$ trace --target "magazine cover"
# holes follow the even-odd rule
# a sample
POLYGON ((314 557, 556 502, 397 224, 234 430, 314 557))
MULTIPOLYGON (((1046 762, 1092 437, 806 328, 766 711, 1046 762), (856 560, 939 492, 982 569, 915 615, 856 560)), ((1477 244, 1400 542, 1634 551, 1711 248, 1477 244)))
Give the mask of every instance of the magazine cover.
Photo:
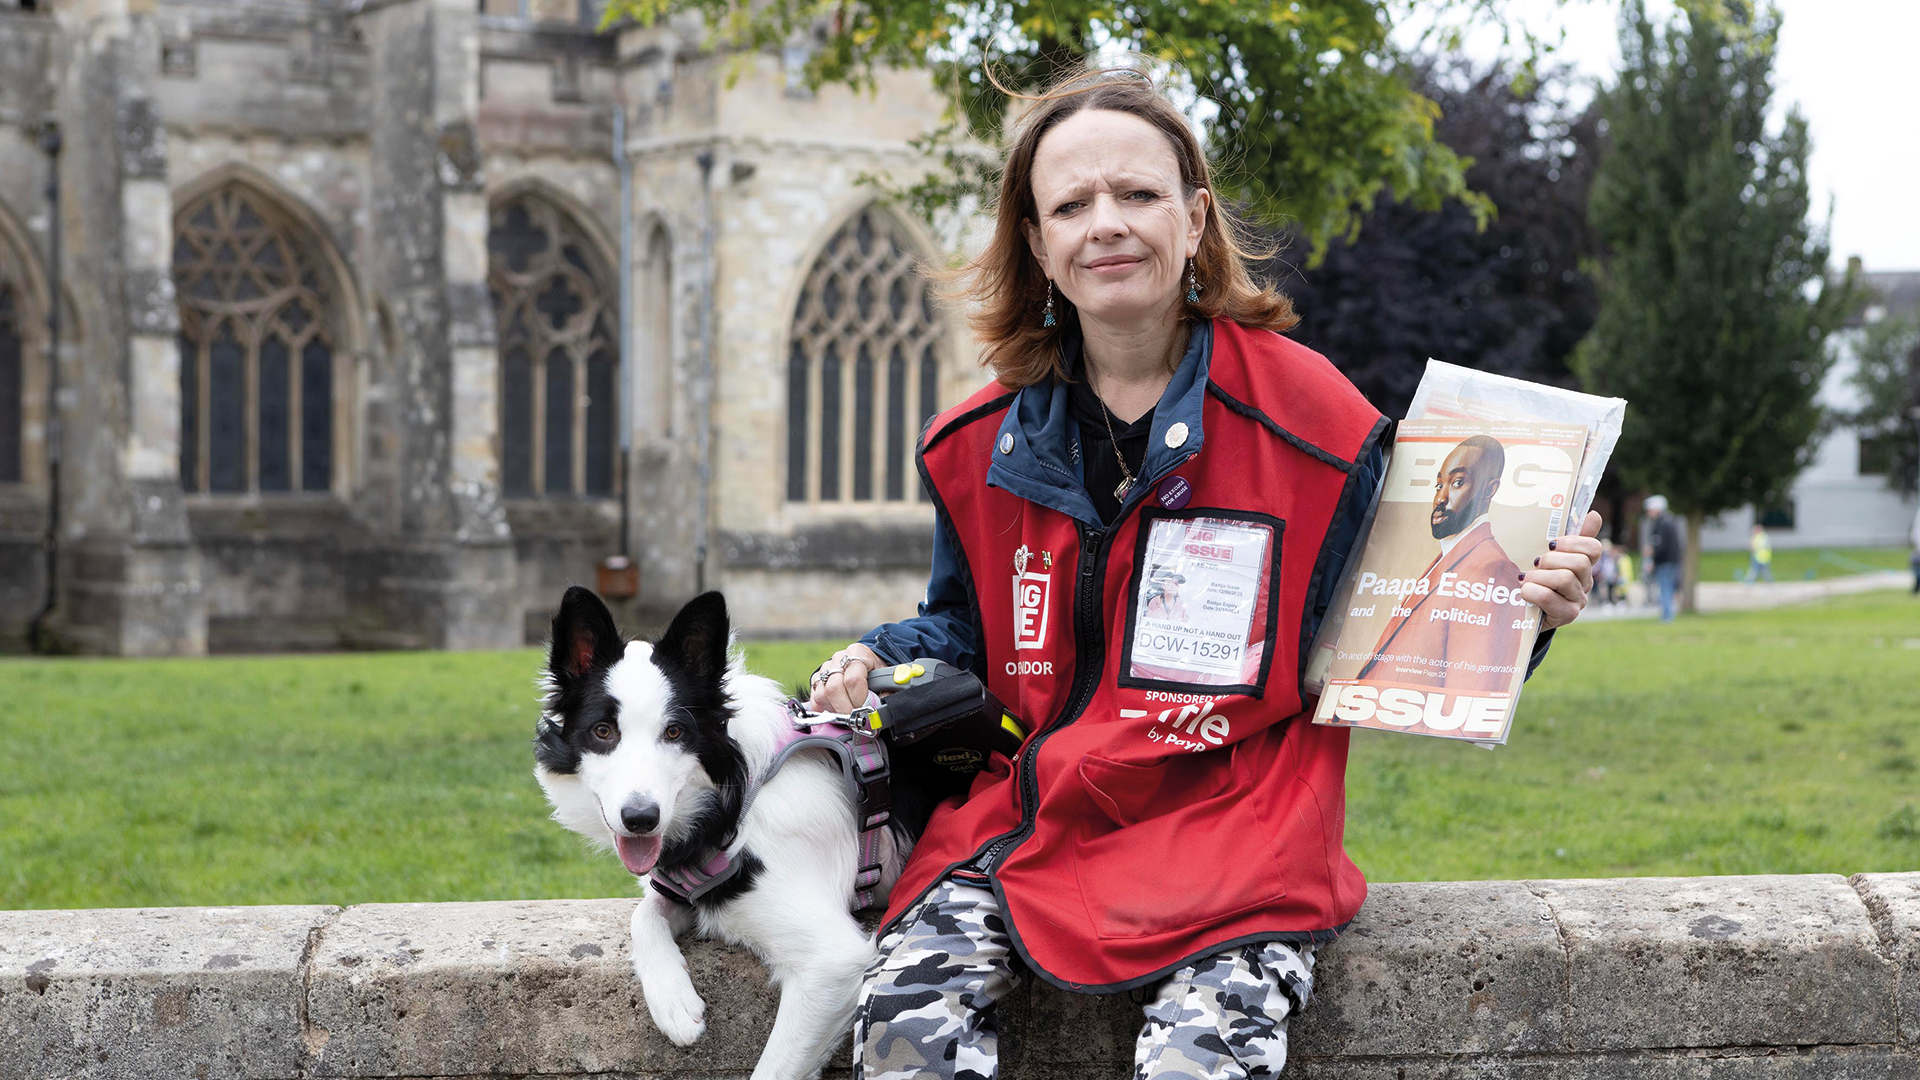
POLYGON ((1540 610, 1520 599, 1521 572, 1565 529, 1589 434, 1585 426, 1467 419, 1422 419, 1401 422, 1369 536, 1335 601, 1344 619, 1338 637, 1324 646, 1325 688, 1314 714, 1314 723, 1401 731, 1494 744, 1504 743, 1539 624, 1540 610))
MULTIPOLYGON (((1566 520, 1573 529, 1583 520, 1622 428, 1627 403, 1623 399, 1597 396, 1485 372, 1430 359, 1407 414, 1408 421, 1440 419, 1550 423, 1582 425, 1588 430, 1588 440, 1579 465, 1579 478, 1566 520)), ((1365 548, 1379 503, 1371 503, 1353 544, 1340 582, 1341 598, 1329 605, 1311 646, 1303 686, 1310 695, 1324 691, 1335 640, 1342 634, 1348 606, 1341 601, 1350 594, 1357 553, 1365 548)))
MULTIPOLYGON (((1574 529, 1585 519, 1626 417, 1626 401, 1498 375, 1428 358, 1426 370, 1407 410, 1408 421, 1447 419, 1454 421, 1518 421, 1586 426, 1586 449, 1580 457, 1580 478, 1566 519, 1574 529)), ((1309 694, 1318 694, 1327 688, 1327 668, 1332 658, 1332 643, 1346 627, 1347 604, 1334 600, 1313 639, 1303 684, 1309 694)), ((1380 502, 1372 502, 1360 526, 1338 587, 1344 595, 1352 592, 1356 554, 1365 549, 1380 502)))

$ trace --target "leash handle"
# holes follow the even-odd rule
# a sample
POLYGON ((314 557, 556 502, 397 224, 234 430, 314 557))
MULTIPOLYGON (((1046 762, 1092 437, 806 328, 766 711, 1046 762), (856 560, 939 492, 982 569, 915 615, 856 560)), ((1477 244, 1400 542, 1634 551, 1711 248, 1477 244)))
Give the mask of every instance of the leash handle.
POLYGON ((958 669, 944 662, 929 658, 917 658, 906 663, 881 668, 870 672, 868 679, 869 691, 876 693, 889 693, 917 686, 960 673, 958 669))
POLYGON ((888 695, 879 705, 856 711, 852 718, 855 727, 888 734, 896 747, 910 744, 956 722, 996 727, 1000 730, 987 738, 997 741, 1011 736, 1008 756, 1026 737, 1026 729, 974 675, 938 661, 920 658, 870 676, 870 687, 884 686, 902 692, 888 695))

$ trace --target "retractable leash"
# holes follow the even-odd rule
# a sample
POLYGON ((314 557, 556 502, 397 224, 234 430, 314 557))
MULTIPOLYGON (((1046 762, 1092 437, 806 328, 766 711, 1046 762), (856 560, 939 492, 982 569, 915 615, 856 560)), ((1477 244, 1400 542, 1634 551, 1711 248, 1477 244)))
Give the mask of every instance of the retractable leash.
POLYGON ((891 744, 895 769, 912 769, 961 776, 968 784, 994 751, 1011 758, 1025 738, 1027 730, 974 675, 937 660, 920 659, 871 673, 867 683, 873 692, 895 691, 877 705, 856 711, 852 716, 891 744))
MULTIPOLYGON (((859 864, 854 883, 854 911, 872 906, 882 873, 880 836, 892 818, 892 785, 896 779, 919 787, 934 801, 964 791, 994 751, 1011 758, 1025 738, 1026 729, 974 675, 937 660, 922 658, 869 674, 869 704, 846 714, 809 712, 800 701, 786 702, 788 726, 765 773, 748 787, 739 812, 743 818, 760 791, 796 752, 811 749, 825 750, 837 760, 853 800, 859 836, 859 864)), ((740 869, 723 844, 698 863, 654 872, 651 884, 684 903, 693 903, 733 877, 740 869)))

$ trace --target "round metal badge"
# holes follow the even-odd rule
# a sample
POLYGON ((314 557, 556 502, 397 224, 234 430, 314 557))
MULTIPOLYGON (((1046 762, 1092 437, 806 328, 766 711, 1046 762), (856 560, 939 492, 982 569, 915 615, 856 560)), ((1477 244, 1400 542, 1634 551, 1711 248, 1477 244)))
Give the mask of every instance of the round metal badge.
POLYGON ((1183 477, 1175 475, 1162 482, 1157 491, 1157 499, 1163 507, 1169 510, 1178 510, 1187 505, 1191 498, 1192 488, 1189 482, 1183 477))

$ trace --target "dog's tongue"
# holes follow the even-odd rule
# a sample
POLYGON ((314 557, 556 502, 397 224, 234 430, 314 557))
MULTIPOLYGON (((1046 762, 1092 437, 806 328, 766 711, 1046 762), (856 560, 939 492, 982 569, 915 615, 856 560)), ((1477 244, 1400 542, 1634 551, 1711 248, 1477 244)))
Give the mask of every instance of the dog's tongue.
POLYGON ((622 862, 629 871, 638 876, 647 875, 658 861, 661 851, 661 839, 658 835, 650 837, 637 837, 615 836, 616 848, 622 862))

